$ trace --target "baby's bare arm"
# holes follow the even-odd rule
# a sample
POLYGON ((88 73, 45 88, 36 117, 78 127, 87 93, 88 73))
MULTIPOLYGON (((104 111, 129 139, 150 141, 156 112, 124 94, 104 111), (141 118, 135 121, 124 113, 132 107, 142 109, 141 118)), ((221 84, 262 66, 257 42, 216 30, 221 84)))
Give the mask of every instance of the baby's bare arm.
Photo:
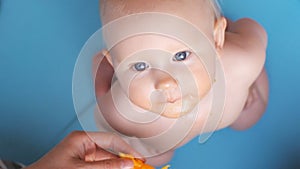
POLYGON ((267 45, 267 34, 265 30, 260 24, 253 20, 249 18, 244 18, 234 22, 228 19, 227 20, 228 25, 226 31, 233 33, 238 34, 243 37, 249 40, 259 42, 265 49, 267 45))
POLYGON ((267 77, 263 70, 266 56, 267 38, 267 34, 263 27, 252 19, 244 18, 246 19, 241 19, 235 22, 228 20, 228 26, 226 30, 226 38, 224 47, 221 52, 222 61, 225 69, 225 72, 228 83, 228 91, 230 91, 227 97, 227 111, 233 113, 231 112, 237 111, 236 107, 244 105, 245 96, 247 96, 246 100, 247 104, 243 108, 242 112, 237 120, 230 126, 236 129, 242 130, 250 127, 258 121, 264 112, 266 106, 268 91, 267 77), (245 93, 242 98, 241 93, 245 93))
POLYGON ((264 66, 266 56, 267 36, 266 32, 262 26, 252 19, 245 18, 239 20, 235 22, 228 20, 228 26, 226 30, 225 44, 223 48, 220 53, 223 58, 223 64, 231 66, 230 70, 234 67, 235 71, 230 71, 231 77, 232 76, 240 76, 243 74, 244 81, 242 81, 244 85, 248 84, 248 88, 253 83, 261 72, 264 66))

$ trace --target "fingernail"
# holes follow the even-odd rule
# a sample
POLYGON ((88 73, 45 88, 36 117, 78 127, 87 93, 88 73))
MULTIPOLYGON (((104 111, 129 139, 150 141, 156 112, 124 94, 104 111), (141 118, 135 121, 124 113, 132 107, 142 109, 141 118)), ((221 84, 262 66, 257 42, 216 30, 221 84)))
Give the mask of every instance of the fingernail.
POLYGON ((144 163, 146 161, 145 156, 144 158, 141 154, 137 153, 133 153, 133 156, 138 159, 142 160, 144 163))
POLYGON ((146 159, 142 158, 135 158, 139 160, 141 160, 144 164, 146 161, 146 159))
POLYGON ((134 165, 132 161, 133 160, 124 160, 123 159, 121 168, 124 169, 133 169, 134 165))

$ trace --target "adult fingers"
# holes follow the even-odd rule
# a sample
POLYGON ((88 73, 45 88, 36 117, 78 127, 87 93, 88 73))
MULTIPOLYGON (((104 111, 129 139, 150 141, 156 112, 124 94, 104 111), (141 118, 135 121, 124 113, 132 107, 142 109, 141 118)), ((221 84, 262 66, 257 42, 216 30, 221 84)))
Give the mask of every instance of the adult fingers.
POLYGON ((102 149, 103 148, 99 148, 99 146, 96 151, 89 154, 87 153, 85 156, 85 161, 89 162, 98 161, 106 160, 111 159, 116 159, 120 157, 118 156, 117 155, 102 149))
POLYGON ((91 162, 84 164, 85 167, 83 168, 103 169, 132 169, 134 166, 133 162, 129 159, 123 159, 119 158, 117 159, 112 159, 99 161, 91 162))
POLYGON ((123 140, 118 136, 114 134, 110 133, 106 133, 92 132, 93 133, 89 133, 89 134, 92 139, 97 145, 103 149, 110 150, 117 153, 121 152, 123 153, 130 154, 134 156, 139 158, 143 158, 143 156, 135 150, 123 140))

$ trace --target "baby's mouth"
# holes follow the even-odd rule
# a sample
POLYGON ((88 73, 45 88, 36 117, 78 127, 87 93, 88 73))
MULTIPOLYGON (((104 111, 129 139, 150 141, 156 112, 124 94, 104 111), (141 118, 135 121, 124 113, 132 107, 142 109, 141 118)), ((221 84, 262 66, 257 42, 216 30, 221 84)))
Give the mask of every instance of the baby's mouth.
POLYGON ((158 99, 156 101, 152 100, 153 101, 152 103, 160 104, 164 105, 162 104, 177 104, 185 102, 194 102, 196 98, 196 97, 189 94, 186 95, 177 97, 168 97, 162 96, 158 99))
POLYGON ((169 103, 174 103, 179 101, 182 99, 179 97, 171 97, 167 98, 166 102, 169 103))
POLYGON ((160 112, 163 114, 166 114, 162 112, 165 112, 165 110, 170 113, 166 113, 168 114, 175 114, 170 116, 174 117, 172 116, 176 117, 176 118, 189 113, 194 107, 197 103, 197 98, 191 95, 187 95, 182 97, 177 98, 173 98, 165 99, 164 101, 156 102, 156 104, 154 104, 152 108, 155 108, 152 110, 157 110, 154 112, 160 112), (165 109, 166 107, 168 109, 165 109), (154 106, 155 105, 157 106, 154 106))
POLYGON ((170 97, 166 98, 165 102, 163 103, 172 103, 170 104, 174 103, 185 102, 190 102, 196 99, 197 98, 189 94, 186 95, 178 97, 170 97))

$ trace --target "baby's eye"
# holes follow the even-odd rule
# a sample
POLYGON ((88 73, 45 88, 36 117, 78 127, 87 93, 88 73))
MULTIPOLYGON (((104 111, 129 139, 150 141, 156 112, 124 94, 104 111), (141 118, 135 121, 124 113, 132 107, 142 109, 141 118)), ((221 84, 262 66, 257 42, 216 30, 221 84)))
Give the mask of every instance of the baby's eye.
POLYGON ((133 66, 133 69, 137 71, 143 71, 147 69, 148 67, 149 69, 149 65, 147 63, 143 62, 137 62, 139 63, 135 63, 133 66))
POLYGON ((186 59, 191 53, 192 52, 187 51, 184 51, 176 53, 173 59, 173 61, 182 61, 186 59))

